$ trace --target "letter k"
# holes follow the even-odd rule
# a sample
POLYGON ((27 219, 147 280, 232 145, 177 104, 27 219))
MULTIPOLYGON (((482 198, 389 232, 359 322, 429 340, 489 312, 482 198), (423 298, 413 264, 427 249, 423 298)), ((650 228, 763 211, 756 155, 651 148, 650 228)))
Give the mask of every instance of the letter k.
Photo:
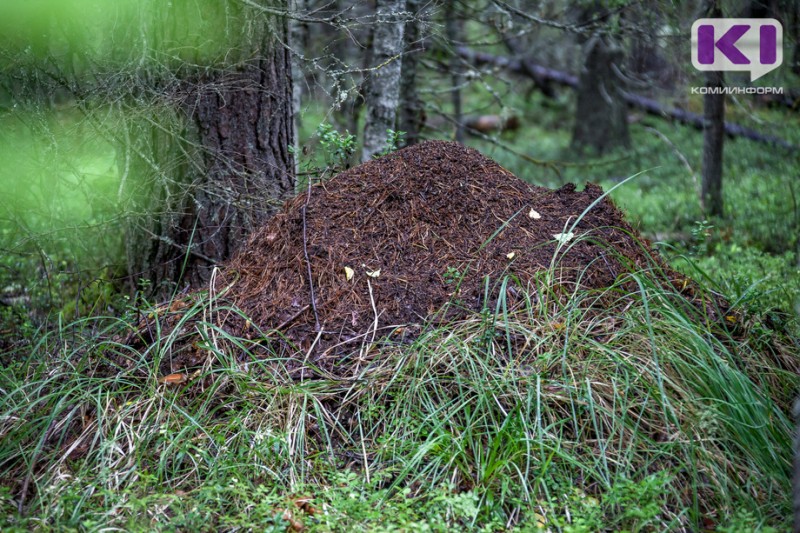
POLYGON ((699 64, 714 64, 715 47, 734 64, 739 65, 745 65, 750 64, 750 60, 736 47, 736 42, 750 29, 750 25, 739 24, 731 26, 724 35, 715 41, 714 36, 714 26, 710 25, 701 25, 698 27, 697 46, 697 56, 699 64))

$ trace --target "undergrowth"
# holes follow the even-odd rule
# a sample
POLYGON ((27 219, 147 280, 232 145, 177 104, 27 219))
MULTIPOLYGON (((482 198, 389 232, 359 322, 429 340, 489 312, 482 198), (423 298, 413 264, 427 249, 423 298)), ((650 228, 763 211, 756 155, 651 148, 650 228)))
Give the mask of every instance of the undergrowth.
POLYGON ((182 312, 185 321, 196 319, 197 346, 208 354, 204 366, 171 381, 157 370, 181 345, 165 328, 143 349, 121 343, 136 317, 79 320, 41 338, 29 354, 0 372, 0 501, 3 529, 238 530, 311 531, 501 529, 568 531, 699 529, 743 530, 783 525, 789 509, 790 422, 785 415, 797 384, 797 348, 777 330, 766 340, 757 332, 768 325, 731 318, 716 324, 706 309, 653 281, 652 272, 635 273, 604 291, 575 290, 567 300, 554 292, 544 273, 525 287, 508 278, 486 286, 499 296, 496 305, 452 324, 428 327, 412 345, 381 345, 362 350, 351 374, 307 379, 289 371, 300 362, 290 356, 265 352, 253 339, 238 339, 217 328, 214 314, 225 310, 222 303, 207 295, 182 312), (521 305, 510 305, 504 294, 522 294, 521 305), (632 283, 639 288, 633 296, 621 287, 632 283))

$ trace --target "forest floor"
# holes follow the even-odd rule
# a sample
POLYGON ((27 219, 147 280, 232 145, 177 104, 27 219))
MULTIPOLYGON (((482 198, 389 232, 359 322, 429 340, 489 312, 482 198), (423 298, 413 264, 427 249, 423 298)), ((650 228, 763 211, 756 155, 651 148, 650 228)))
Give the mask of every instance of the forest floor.
POLYGON ((536 528, 572 531, 698 529, 743 530, 782 525, 788 509, 789 409, 798 375, 798 350, 790 331, 770 315, 754 314, 668 267, 598 186, 548 188, 529 185, 478 152, 454 143, 432 141, 401 150, 344 172, 301 193, 259 231, 205 289, 158 304, 134 306, 117 316, 83 319, 40 336, 26 359, 9 360, 0 377, 3 391, 0 500, 6 528, 206 530, 421 530, 536 528))

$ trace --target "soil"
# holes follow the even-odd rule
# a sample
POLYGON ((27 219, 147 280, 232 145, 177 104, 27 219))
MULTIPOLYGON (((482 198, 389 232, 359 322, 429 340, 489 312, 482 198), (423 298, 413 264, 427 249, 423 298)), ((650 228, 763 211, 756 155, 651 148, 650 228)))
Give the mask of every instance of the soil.
MULTIPOLYGON (((576 288, 601 289, 614 285, 625 273, 653 267, 668 279, 679 279, 657 257, 650 245, 625 220, 623 215, 597 185, 587 184, 581 192, 570 184, 556 190, 530 185, 477 151, 454 142, 428 141, 349 169, 287 202, 277 215, 251 236, 241 252, 222 269, 213 287, 247 314, 249 321, 229 314, 224 326, 234 334, 254 338, 278 330, 281 349, 311 355, 319 366, 332 369, 341 355, 352 352, 373 339, 386 338, 407 343, 417 335, 422 323, 448 321, 497 304, 500 282, 508 275, 523 288, 534 285, 565 296, 576 288)), ((521 292, 512 286, 504 294, 508 307, 514 306, 521 292)))

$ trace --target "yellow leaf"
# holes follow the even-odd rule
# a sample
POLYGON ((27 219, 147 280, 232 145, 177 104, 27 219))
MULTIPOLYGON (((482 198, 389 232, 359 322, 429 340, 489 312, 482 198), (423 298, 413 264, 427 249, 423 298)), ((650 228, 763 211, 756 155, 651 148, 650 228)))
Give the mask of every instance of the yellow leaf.
POLYGON ((515 257, 515 252, 511 252, 507 254, 506 255, 507 259, 511 260, 512 259, 515 257))
POLYGON ((382 270, 378 269, 374 271, 367 271, 366 274, 371 277, 374 278, 380 277, 381 271, 382 270))
POLYGON ((354 275, 354 271, 351 267, 345 266, 344 269, 347 282, 348 281, 352 280, 352 279, 354 275))

